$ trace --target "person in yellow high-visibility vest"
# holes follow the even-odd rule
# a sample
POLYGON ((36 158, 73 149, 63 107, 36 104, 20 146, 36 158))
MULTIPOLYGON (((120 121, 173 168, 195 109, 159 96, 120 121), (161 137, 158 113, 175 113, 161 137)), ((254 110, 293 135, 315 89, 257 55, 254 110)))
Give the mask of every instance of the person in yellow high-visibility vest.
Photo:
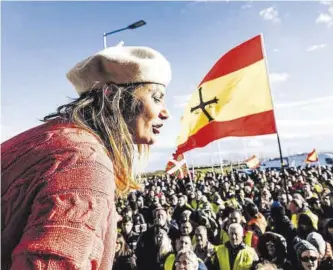
POLYGON ((304 202, 300 199, 296 198, 291 201, 289 205, 289 208, 292 214, 291 221, 295 228, 298 228, 298 220, 300 215, 303 214, 307 215, 310 218, 315 229, 318 230, 318 216, 313 213, 312 212, 311 210, 307 208, 304 202))
POLYGON ((172 253, 168 255, 165 261, 164 266, 164 270, 173 270, 173 268, 176 256, 174 253, 172 253))
POLYGON ((250 270, 254 262, 258 260, 258 256, 253 248, 246 245, 243 241, 243 228, 239 223, 234 223, 229 226, 228 230, 228 234, 230 239, 225 245, 221 245, 217 247, 216 252, 217 259, 214 264, 216 269, 225 270, 250 270))
POLYGON ((211 205, 212 205, 212 209, 216 216, 217 214, 220 210, 220 209, 224 209, 225 208, 224 203, 219 195, 220 194, 214 194, 213 197, 211 205))
POLYGON ((182 251, 178 252, 175 263, 175 270, 195 270, 199 269, 199 264, 196 256, 192 250, 180 250, 182 251))
POLYGON ((198 210, 198 209, 202 208, 203 204, 202 199, 202 192, 199 190, 197 190, 195 196, 195 198, 190 201, 190 205, 194 210, 198 210))
MULTIPOLYGON (((169 254, 165 261, 164 266, 164 270, 171 270, 175 269, 174 267, 175 265, 177 270, 176 262, 177 264, 177 258, 175 257, 179 257, 179 253, 183 252, 184 251, 189 251, 193 252, 192 249, 191 240, 189 236, 187 235, 181 235, 179 239, 177 239, 176 243, 176 247, 177 255, 173 254, 169 254)), ((207 268, 204 262, 199 258, 195 255, 196 260, 198 264, 198 267, 194 270, 207 270, 207 268)))
MULTIPOLYGON (((227 230, 221 229, 220 234, 220 244, 224 244, 228 242, 230 240, 229 236, 227 232, 228 228, 231 224, 236 223, 241 224, 243 220, 243 218, 242 214, 238 210, 234 210, 229 214, 226 229, 227 230)), ((258 240, 258 238, 253 231, 249 230, 245 230, 243 234, 244 236, 244 243, 249 246, 254 247, 256 247, 258 240)))
POLYGON ((194 251, 198 258, 202 260, 206 265, 208 269, 212 269, 213 262, 216 252, 216 246, 215 246, 209 242, 207 228, 204 226, 198 226, 195 231, 195 240, 194 251))

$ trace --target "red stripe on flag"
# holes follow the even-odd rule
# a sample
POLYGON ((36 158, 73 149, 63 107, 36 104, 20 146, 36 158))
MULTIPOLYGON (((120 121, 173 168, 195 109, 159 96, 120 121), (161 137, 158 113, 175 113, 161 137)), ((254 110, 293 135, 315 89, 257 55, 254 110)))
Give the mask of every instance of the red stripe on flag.
POLYGON ((271 134, 276 133, 276 130, 273 110, 255 114, 228 121, 220 122, 216 122, 214 121, 205 126, 201 129, 195 134, 189 137, 187 141, 183 144, 178 146, 176 153, 177 154, 183 153, 195 148, 203 147, 215 140, 225 137, 232 136, 236 136, 240 137, 245 136, 251 136, 271 134))
POLYGON ((244 68, 254 63, 263 59, 263 53, 262 48, 261 39, 260 35, 259 35, 245 42, 234 48, 221 57, 218 61, 204 78, 202 82, 199 85, 199 86, 205 82, 209 81, 244 68))

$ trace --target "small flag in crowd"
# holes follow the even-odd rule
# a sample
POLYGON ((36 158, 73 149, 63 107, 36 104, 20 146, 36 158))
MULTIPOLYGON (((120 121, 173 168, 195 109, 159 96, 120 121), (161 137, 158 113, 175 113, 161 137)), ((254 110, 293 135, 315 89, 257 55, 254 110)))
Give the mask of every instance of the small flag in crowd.
POLYGON ((174 176, 179 179, 181 179, 188 176, 188 167, 187 169, 186 161, 183 154, 179 154, 181 155, 176 156, 176 158, 171 159, 167 164, 166 168, 166 172, 170 175, 174 176))
POLYGON ((203 147, 215 140, 225 137, 235 136, 236 137, 262 135, 276 133, 276 129, 269 83, 261 36, 258 35, 234 48, 221 57, 204 78, 191 97, 187 105, 181 121, 181 130, 177 140, 177 154, 183 153, 195 148, 203 147))
POLYGON ((258 168, 260 166, 260 162, 258 158, 254 155, 253 156, 246 160, 245 161, 246 164, 248 168, 253 169, 258 168))
POLYGON ((308 154, 306 159, 305 162, 308 163, 317 162, 318 160, 318 155, 315 149, 313 149, 313 151, 308 154))

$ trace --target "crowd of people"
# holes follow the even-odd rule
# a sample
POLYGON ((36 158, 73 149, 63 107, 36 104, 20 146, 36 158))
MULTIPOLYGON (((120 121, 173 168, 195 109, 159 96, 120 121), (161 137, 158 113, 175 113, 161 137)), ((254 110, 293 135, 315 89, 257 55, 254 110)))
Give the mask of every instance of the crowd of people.
POLYGON ((212 270, 281 269, 285 270, 296 269, 314 270, 333 269, 332 247, 333 243, 333 167, 313 167, 288 167, 280 171, 275 169, 253 170, 250 174, 235 170, 221 174, 210 172, 201 175, 197 173, 190 178, 176 179, 168 175, 150 177, 143 180, 143 187, 141 191, 133 191, 125 198, 118 198, 116 204, 117 212, 119 216, 115 260, 113 264, 113 270, 136 269, 140 270, 207 269, 212 270))

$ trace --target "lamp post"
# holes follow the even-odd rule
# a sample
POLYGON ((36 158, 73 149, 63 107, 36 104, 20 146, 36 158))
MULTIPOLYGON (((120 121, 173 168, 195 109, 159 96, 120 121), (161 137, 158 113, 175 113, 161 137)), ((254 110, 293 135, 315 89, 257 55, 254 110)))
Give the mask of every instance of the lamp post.
POLYGON ((146 24, 147 23, 143 20, 142 20, 135 22, 126 27, 116 30, 106 33, 103 34, 104 44, 104 48, 107 48, 107 41, 106 37, 109 35, 119 32, 129 29, 133 29, 132 30, 140 27, 146 24))

